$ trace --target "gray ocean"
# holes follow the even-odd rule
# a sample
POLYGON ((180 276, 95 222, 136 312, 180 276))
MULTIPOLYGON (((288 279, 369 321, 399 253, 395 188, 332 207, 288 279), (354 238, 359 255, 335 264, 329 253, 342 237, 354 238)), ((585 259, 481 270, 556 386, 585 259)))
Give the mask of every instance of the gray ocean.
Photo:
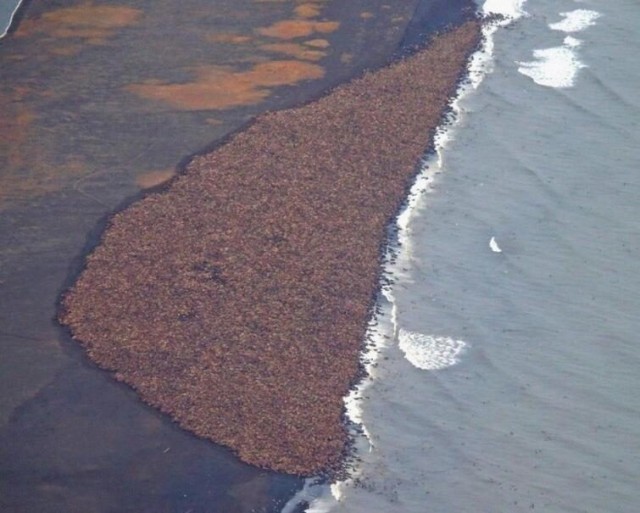
POLYGON ((458 121, 449 131, 439 159, 431 158, 426 170, 427 191, 418 196, 403 231, 399 262, 390 267, 397 281, 380 305, 385 311, 377 327, 388 337, 377 355, 373 380, 361 394, 358 410, 371 442, 362 448, 355 478, 336 487, 315 502, 312 511, 469 513, 534 511, 637 513, 640 509, 640 121, 640 4, 635 0, 566 0, 488 1, 483 7, 511 18, 493 34, 484 80, 460 101, 458 121))
MULTIPOLYGON (((354 403, 365 434, 352 480, 329 487, 310 484, 304 492, 314 512, 392 513, 579 512, 637 513, 640 509, 640 121, 640 3, 636 0, 489 0, 483 5, 487 11, 505 14, 508 20, 492 34, 475 87, 460 100, 458 118, 447 132, 438 158, 430 158, 424 175, 425 191, 415 197, 402 229, 398 260, 388 268, 397 281, 385 294, 375 329, 381 342, 375 355, 371 380, 354 403)), ((0 16, 9 16, 12 9, 0 2, 0 16)))

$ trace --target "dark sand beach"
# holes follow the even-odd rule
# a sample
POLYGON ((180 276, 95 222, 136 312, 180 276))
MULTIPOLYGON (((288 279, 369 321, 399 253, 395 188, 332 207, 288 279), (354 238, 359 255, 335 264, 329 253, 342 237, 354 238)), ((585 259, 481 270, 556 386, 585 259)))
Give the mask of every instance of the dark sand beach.
POLYGON ((141 190, 164 182, 195 153, 202 153, 226 135, 239 129, 256 115, 304 103, 367 69, 375 69, 390 61, 405 40, 419 40, 421 26, 433 30, 464 18, 467 2, 408 2, 398 5, 381 2, 313 2, 218 2, 188 1, 177 7, 171 2, 59 2, 54 5, 34 0, 24 3, 18 23, 0 43, 1 92, 0 193, 2 344, 0 415, 0 469, 2 473, 0 504, 6 511, 182 511, 271 511, 299 485, 300 480, 243 464, 227 449, 194 437, 140 401, 135 393, 95 367, 54 321, 57 297, 74 282, 84 263, 84 255, 95 247, 111 213, 134 201, 141 190))

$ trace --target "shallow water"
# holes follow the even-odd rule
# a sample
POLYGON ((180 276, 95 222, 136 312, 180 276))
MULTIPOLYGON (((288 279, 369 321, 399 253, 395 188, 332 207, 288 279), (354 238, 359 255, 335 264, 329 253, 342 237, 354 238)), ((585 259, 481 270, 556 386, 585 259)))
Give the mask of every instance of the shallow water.
MULTIPOLYGON (((476 512, 481 511, 636 512, 639 504, 640 379, 639 375, 640 247, 640 133, 638 129, 640 68, 635 64, 640 46, 640 9, 632 0, 565 2, 531 0, 521 5, 527 14, 496 33, 493 68, 478 89, 462 101, 462 114, 442 154, 441 166, 431 160, 432 189, 418 201, 404 235, 404 255, 393 269, 398 280, 392 290, 393 305, 382 299, 387 319, 396 323, 385 332, 392 337, 378 357, 374 382, 365 390, 360 413, 373 447, 362 451, 358 480, 340 488, 340 502, 325 497, 315 503, 314 511, 364 512, 476 512), (457 340, 465 343, 464 351, 450 359, 457 340)), ((521 2, 491 2, 508 10, 521 2)))

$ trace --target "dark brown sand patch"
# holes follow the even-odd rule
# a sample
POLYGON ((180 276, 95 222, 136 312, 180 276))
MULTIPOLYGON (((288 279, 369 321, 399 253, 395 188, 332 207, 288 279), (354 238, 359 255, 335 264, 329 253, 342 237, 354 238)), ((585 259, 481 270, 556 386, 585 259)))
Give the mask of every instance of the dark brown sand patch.
POLYGON ((83 46, 82 45, 66 44, 64 45, 58 45, 54 46, 49 49, 50 52, 55 55, 67 57, 76 55, 82 50, 83 46))
POLYGON ((15 88, 7 94, 0 93, 0 112, 2 112, 2 116, 0 116, 0 148, 1 154, 5 156, 7 165, 11 167, 17 167, 22 166, 24 162, 23 147, 27 142, 31 132, 31 125, 36 120, 37 116, 30 107, 24 104, 24 98, 28 95, 28 90, 24 88, 15 88))
POLYGON ((301 60, 317 61, 326 56, 326 52, 318 50, 311 49, 301 44, 293 43, 273 43, 271 44, 260 45, 260 49, 268 52, 279 53, 301 60))
POLYGON ((321 6, 317 4, 309 3, 305 3, 297 6, 294 10, 295 14, 299 17, 304 18, 313 18, 319 16, 321 8, 321 6))
POLYGON ((155 187, 164 183, 168 181, 176 175, 176 171, 173 167, 169 169, 159 170, 155 170, 149 171, 140 175, 136 179, 136 184, 142 189, 155 187))
POLYGON ((304 107, 266 114, 215 152, 195 159, 164 193, 150 195, 113 217, 101 243, 87 259, 86 269, 63 300, 60 317, 93 360, 136 389, 144 400, 169 414, 184 428, 233 448, 243 460, 256 465, 303 475, 339 467, 347 444, 342 399, 358 377, 360 351, 376 288, 385 228, 396 213, 459 78, 469 53, 479 41, 479 23, 471 22, 435 39, 429 48, 393 66, 365 76, 304 107))
POLYGON ((123 5, 94 5, 90 2, 80 5, 56 9, 45 13, 38 19, 23 20, 15 34, 18 37, 26 36, 37 33, 57 38, 72 38, 83 39, 90 44, 98 44, 107 40, 116 30, 136 24, 142 15, 142 11, 123 5))
POLYGON ((49 148, 39 146, 35 131, 40 117, 28 102, 35 96, 47 98, 53 91, 43 91, 35 92, 24 86, 17 86, 5 92, 0 91, 0 166, 3 171, 0 175, 0 211, 4 208, 9 200, 28 197, 55 189, 60 175, 75 176, 87 169, 83 159, 77 155, 69 154, 56 161, 50 158, 49 148))
POLYGON ((324 39, 313 39, 304 42, 305 45, 310 46, 316 48, 326 49, 330 46, 330 42, 328 40, 324 39))
POLYGON ((340 22, 334 21, 316 21, 300 19, 287 20, 279 21, 268 27, 257 29, 257 33, 261 35, 287 40, 301 37, 305 37, 315 33, 323 33, 325 34, 334 32, 340 27, 340 22))
POLYGON ((340 55, 340 62, 344 64, 348 64, 352 62, 353 58, 353 54, 348 52, 345 52, 340 55))
POLYGON ((226 109, 259 102, 268 97, 273 87, 298 83, 302 81, 321 78, 324 74, 324 70, 320 65, 294 60, 276 60, 257 64, 247 71, 237 70, 223 66, 203 66, 195 70, 196 78, 192 82, 182 83, 163 83, 156 80, 149 80, 140 84, 132 84, 126 87, 127 90, 143 98, 162 101, 177 109, 188 110, 203 110, 226 109))
POLYGON ((233 33, 218 33, 216 34, 211 34, 207 35, 205 39, 209 42, 218 43, 224 43, 241 44, 246 43, 252 41, 250 36, 233 33))

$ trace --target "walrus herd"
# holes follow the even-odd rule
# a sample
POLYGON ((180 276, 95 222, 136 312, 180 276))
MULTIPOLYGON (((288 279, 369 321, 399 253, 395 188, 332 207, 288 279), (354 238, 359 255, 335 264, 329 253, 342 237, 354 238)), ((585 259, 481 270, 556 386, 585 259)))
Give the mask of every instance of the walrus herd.
POLYGON ((288 473, 306 475, 340 470, 348 444, 342 399, 362 374, 359 359, 379 284, 386 229, 402 204, 422 156, 431 148, 434 133, 465 70, 467 59, 480 40, 480 21, 472 20, 436 37, 425 48, 381 70, 369 72, 313 102, 297 108, 264 114, 213 152, 194 158, 180 175, 161 191, 151 192, 111 218, 100 242, 87 258, 85 269, 61 301, 59 318, 95 362, 135 389, 144 401, 169 415, 183 428, 231 448, 247 463, 288 473))

